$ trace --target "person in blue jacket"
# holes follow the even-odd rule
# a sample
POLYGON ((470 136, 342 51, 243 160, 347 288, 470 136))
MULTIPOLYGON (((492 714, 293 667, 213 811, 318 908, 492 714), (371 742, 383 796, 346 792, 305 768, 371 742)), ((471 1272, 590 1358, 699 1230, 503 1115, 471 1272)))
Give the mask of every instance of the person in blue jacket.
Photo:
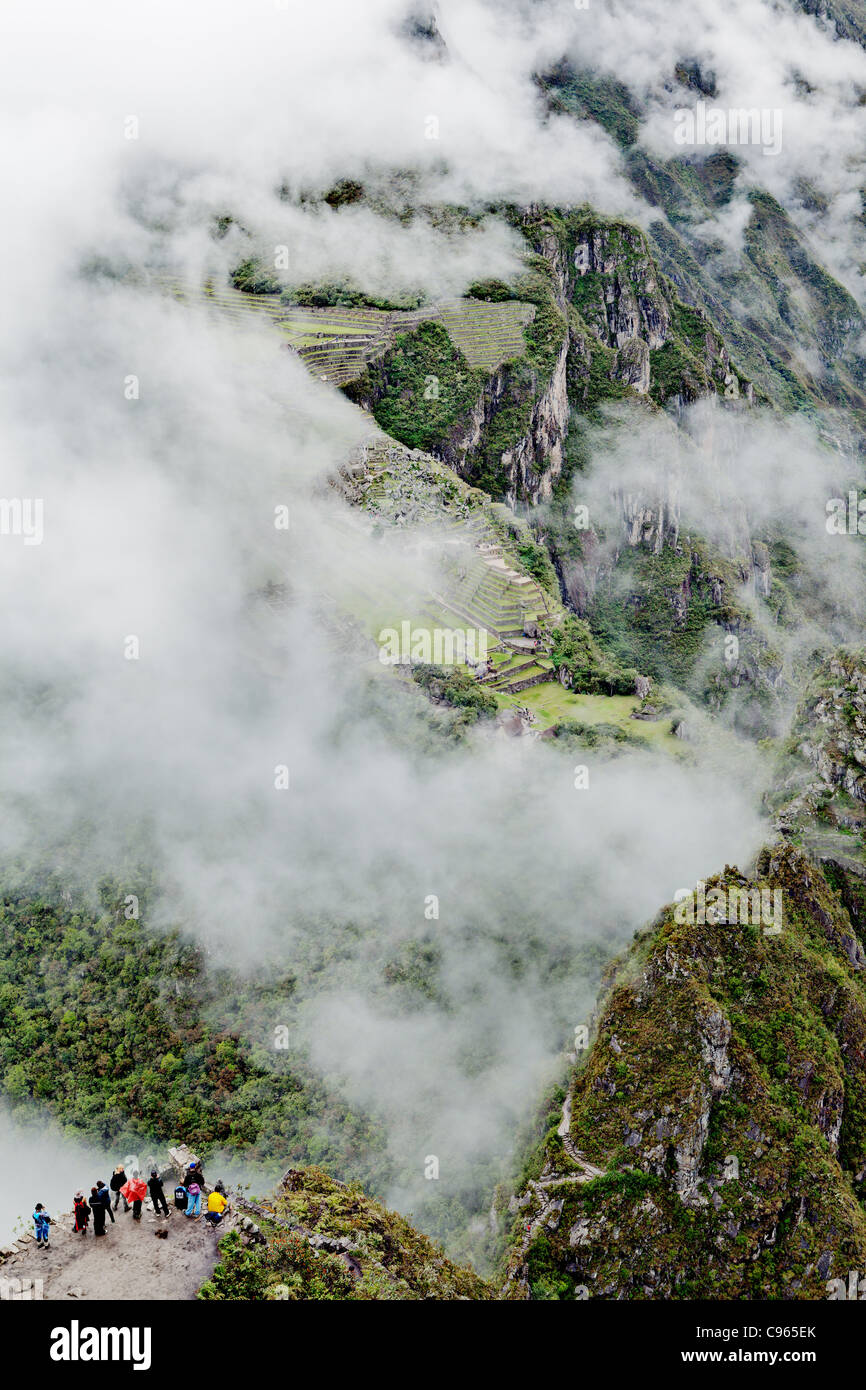
POLYGON ((33 1215, 37 1248, 45 1250, 49 1249, 50 1216, 42 1203, 37 1203, 34 1210, 33 1215))
MULTIPOLYGON (((105 1207, 105 1212, 114 1225, 115 1219, 111 1204, 111 1193, 103 1181, 98 1181, 96 1187, 96 1201, 105 1207)), ((90 1206, 93 1207, 93 1199, 90 1206)))

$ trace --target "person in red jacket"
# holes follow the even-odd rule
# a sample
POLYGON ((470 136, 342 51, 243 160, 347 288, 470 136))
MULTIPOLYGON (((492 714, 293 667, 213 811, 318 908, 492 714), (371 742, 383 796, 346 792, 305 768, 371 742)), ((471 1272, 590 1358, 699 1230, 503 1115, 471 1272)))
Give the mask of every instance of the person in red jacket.
POLYGON ((134 1175, 121 1190, 121 1194, 132 1203, 133 1221, 141 1221, 142 1203, 147 1193, 147 1187, 144 1181, 138 1175, 134 1175))
POLYGON ((74 1206, 73 1210, 75 1219, 74 1232, 86 1236, 90 1212, 90 1208, 84 1197, 83 1192, 76 1192, 74 1200, 74 1206))

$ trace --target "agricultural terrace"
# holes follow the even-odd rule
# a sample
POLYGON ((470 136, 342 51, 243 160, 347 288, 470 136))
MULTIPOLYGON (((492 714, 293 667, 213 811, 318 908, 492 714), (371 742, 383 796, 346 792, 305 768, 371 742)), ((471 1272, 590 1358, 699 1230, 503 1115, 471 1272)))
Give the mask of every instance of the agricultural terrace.
MULTIPOLYGON (((539 730, 566 720, 614 723, 651 742, 670 741, 662 726, 629 720, 637 700, 573 693, 560 686, 547 650, 549 633, 564 613, 558 596, 527 572, 518 553, 523 527, 507 509, 491 502, 487 494, 468 486, 453 470, 423 451, 408 448, 387 436, 371 419, 368 439, 341 475, 340 489, 385 531, 409 531, 436 548, 442 581, 435 590, 395 595, 387 591, 376 566, 354 574, 351 592, 333 596, 375 641, 381 631, 409 620, 414 633, 445 628, 484 629, 493 670, 483 681, 503 707, 525 706, 533 710, 539 730)), ((338 387, 358 376, 368 362, 390 348, 397 332, 411 330, 423 321, 438 320, 473 367, 494 368, 524 353, 523 327, 532 320, 536 306, 519 302, 455 301, 420 310, 388 311, 363 307, 308 308, 283 304, 278 296, 254 294, 208 283, 196 290, 179 281, 161 280, 161 287, 181 302, 208 304, 239 323, 260 317, 273 323, 314 374, 338 387)))
POLYGON ((199 287, 165 277, 155 282, 180 302, 204 303, 239 322, 257 317, 272 321, 314 375, 338 387, 359 378, 368 363, 382 356, 395 342, 396 333, 415 330, 424 321, 439 321, 472 367, 493 371, 504 362, 523 356, 526 346, 523 330, 535 315, 535 305, 516 301, 490 303, 468 299, 449 300, 425 309, 388 311, 363 307, 307 308, 283 303, 279 296, 255 294, 208 282, 199 287))

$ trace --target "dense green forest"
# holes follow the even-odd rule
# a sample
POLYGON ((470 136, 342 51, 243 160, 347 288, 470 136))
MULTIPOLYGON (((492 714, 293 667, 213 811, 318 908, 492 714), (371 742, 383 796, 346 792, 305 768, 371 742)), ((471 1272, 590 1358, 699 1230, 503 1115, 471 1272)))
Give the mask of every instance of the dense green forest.
MULTIPOLYGON (((109 883, 102 888, 102 910, 75 909, 34 894, 3 898, 0 919, 0 1055, 3 1067, 2 1088, 13 1103, 34 1100, 47 1106, 62 1124, 113 1145, 124 1132, 164 1141, 182 1139, 203 1152, 218 1150, 278 1161, 303 1153, 307 1161, 345 1164, 352 1152, 376 1153, 377 1140, 369 1124, 346 1110, 287 1052, 275 1051, 263 1066, 264 1049, 207 1019, 229 982, 224 974, 207 972, 202 950, 175 931, 152 931, 125 916, 125 901, 109 883)), ((231 981, 240 1005, 262 987, 238 977, 231 981)), ((271 987, 271 998, 280 998, 280 985, 271 987)), ((374 1164, 367 1178, 381 1177, 374 1164)))

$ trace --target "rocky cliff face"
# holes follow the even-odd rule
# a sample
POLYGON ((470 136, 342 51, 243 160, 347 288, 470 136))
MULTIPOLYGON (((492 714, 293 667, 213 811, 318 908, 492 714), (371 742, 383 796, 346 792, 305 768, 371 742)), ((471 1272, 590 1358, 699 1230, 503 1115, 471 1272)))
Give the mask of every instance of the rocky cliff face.
MULTIPOLYGON (((698 163, 685 157, 659 161, 638 140, 641 119, 647 114, 637 94, 618 82, 561 62, 538 80, 552 111, 598 122, 621 148, 624 172, 641 198, 664 213, 650 224, 649 235, 657 264, 673 285, 678 299, 703 311, 734 356, 740 370, 764 395, 785 408, 820 405, 850 406, 862 423, 864 415, 863 313, 853 297, 821 266, 793 220, 769 193, 755 188, 747 194, 751 212, 744 233, 744 255, 733 264, 721 252, 723 243, 707 243, 699 229, 735 199, 741 165, 735 153, 720 150, 698 163)), ((866 16, 860 0, 796 0, 809 14, 819 11, 835 24, 839 33, 863 44, 866 16)), ((670 77, 682 85, 683 101, 713 94, 713 79, 694 62, 679 64, 670 77)))
POLYGON ((813 767, 822 791, 843 791, 860 803, 866 803, 866 670, 856 654, 840 652, 828 662, 815 690, 806 701, 793 733, 798 753, 813 767))
MULTIPOLYGON (((521 470, 514 477, 513 498, 545 501, 562 468, 562 446, 568 427, 569 407, 582 412, 605 400, 640 395, 676 411, 702 396, 715 394, 733 406, 753 403, 753 385, 738 375, 724 341, 704 315, 679 302, 671 283, 660 274, 644 233, 628 224, 587 220, 579 216, 530 211, 523 219, 523 231, 546 268, 552 293, 567 326, 550 386, 527 435, 509 458, 508 467, 530 453, 534 464, 531 477, 544 468, 545 483, 531 493, 521 488, 521 470)), ((643 513, 664 512, 667 499, 644 498, 637 503, 643 513)))
POLYGON ((858 1196, 866 1173, 866 956, 846 912, 817 869, 800 852, 786 845, 765 855, 759 877, 747 878, 732 869, 709 881, 705 892, 783 906, 744 926, 737 921, 680 923, 670 908, 613 976, 591 1055, 570 1084, 562 1125, 548 1140, 544 1168, 519 1199, 507 1283, 526 1297, 674 1298, 691 1296, 825 1298, 827 1281, 862 1267, 866 1256, 866 1216, 858 1196))
POLYGON ((601 345, 615 354, 609 368, 611 379, 631 388, 639 395, 650 395, 655 402, 680 407, 714 391, 732 402, 753 402, 753 386, 736 371, 724 340, 705 315, 678 300, 673 284, 662 275, 643 233, 623 222, 583 225, 578 224, 572 255, 572 299, 581 317, 601 345))
POLYGON ((614 491, 619 517, 615 536, 602 544, 595 532, 584 531, 576 541, 567 536, 556 556, 563 593, 579 615, 586 616, 601 641, 622 661, 687 690, 715 711, 732 702, 737 724, 759 737, 775 730, 782 687, 783 658, 765 632, 771 628, 769 608, 764 624, 756 623, 747 595, 765 602, 771 594, 772 571, 768 546, 732 529, 729 555, 683 528, 674 487, 651 506, 643 496, 614 491))
POLYGON ((475 462, 489 442, 488 436, 495 431, 498 417, 509 408, 528 411, 529 417, 526 429, 498 452, 497 463, 500 472, 505 501, 513 508, 519 501, 535 505, 550 498, 554 485, 562 470, 564 440, 567 433, 570 408, 566 385, 568 342, 564 337, 550 378, 544 386, 528 381, 524 374, 506 366, 492 376, 469 415, 440 446, 437 453, 463 476, 472 479, 476 474, 475 462))
MULTIPOLYGON (((512 210, 511 219, 527 241, 526 273, 514 285, 514 294, 535 303, 535 316, 525 330, 526 353, 488 373, 469 373, 465 363, 453 362, 453 410, 441 412, 441 427, 424 444, 467 479, 514 504, 549 501, 562 469, 571 413, 591 410, 601 402, 634 395, 674 409, 711 393, 739 404, 752 398, 751 384, 739 378, 722 339, 702 314, 678 302, 672 285, 660 274, 644 234, 635 227, 555 209, 512 210)), ((380 424, 402 439, 393 407, 383 414, 382 401, 405 389, 405 345, 371 365, 364 379, 352 385, 350 394, 374 412, 380 424)), ((441 374, 442 354, 427 372, 418 372, 419 382, 441 374)), ((416 404, 416 413, 431 414, 422 401, 416 404)))
POLYGON ((471 481, 493 486, 512 507, 522 502, 534 505, 549 500, 562 470, 564 444, 568 431, 572 403, 569 395, 570 361, 573 345, 568 316, 571 283, 566 254, 556 234, 542 223, 532 244, 534 255, 529 259, 533 269, 526 282, 539 307, 529 335, 528 360, 502 366, 483 388, 475 407, 442 444, 441 457, 471 481))
POLYGON ((567 392, 567 360, 569 345, 567 337, 563 340, 550 381, 533 406, 529 427, 514 447, 503 452, 502 464, 510 480, 505 499, 513 507, 520 499, 534 505, 550 498, 554 485, 562 470, 564 440, 567 433, 570 409, 567 392))
POLYGON ((828 868, 858 929, 866 927, 866 716, 866 664, 862 654, 842 650, 827 661, 815 679, 793 724, 780 779, 769 800, 777 830, 792 842, 810 850, 828 868))
POLYGON ((595 294, 582 297, 584 317, 607 345, 619 348, 631 340, 641 339, 648 348, 657 349, 663 347, 670 333, 672 317, 671 310, 661 289, 654 264, 641 235, 633 228, 594 227, 581 231, 576 242, 573 261, 575 272, 583 280, 588 274, 599 278, 590 282, 595 294))
MULTIPOLYGON (((711 704, 725 700, 730 690, 746 685, 773 695, 780 668, 753 629, 740 596, 744 589, 766 600, 771 593, 772 573, 767 545, 752 539, 744 507, 732 509, 725 519, 725 533, 713 544, 683 531, 677 472, 670 467, 653 487, 634 492, 610 483, 619 520, 613 530, 607 525, 603 543, 591 528, 570 537, 566 526, 553 541, 564 596, 580 614, 598 622, 600 632, 620 633, 621 657, 645 670, 655 656, 654 673, 682 684, 689 681, 703 646, 698 633, 710 622, 735 635, 743 657, 712 676, 711 704), (679 648, 675 662, 666 664, 666 650, 679 648)), ((714 398, 718 411, 746 409, 755 400, 753 388, 734 365, 724 340, 702 312, 680 302, 671 282, 659 270, 643 233, 623 223, 577 217, 557 222, 558 281, 570 307, 569 393, 574 408, 589 410, 601 400, 643 396, 647 410, 664 405, 673 437, 685 406, 706 395, 714 398)), ((672 439, 672 455, 681 451, 681 440, 672 439)), ((543 237, 535 239, 554 263, 543 237)))

